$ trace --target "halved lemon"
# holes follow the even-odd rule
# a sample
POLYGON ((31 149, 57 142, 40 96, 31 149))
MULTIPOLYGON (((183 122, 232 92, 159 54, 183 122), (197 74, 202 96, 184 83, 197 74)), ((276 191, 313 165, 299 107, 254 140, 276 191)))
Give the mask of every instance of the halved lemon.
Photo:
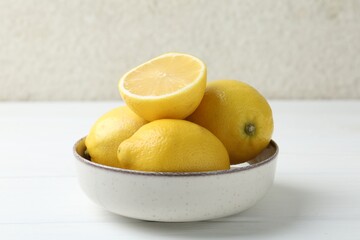
POLYGON ((193 113, 200 103, 204 95, 206 86, 206 66, 202 61, 195 57, 187 54, 179 53, 167 53, 150 60, 126 73, 119 81, 119 90, 122 97, 126 104, 136 113, 141 117, 149 121, 166 118, 171 119, 183 119, 193 113))

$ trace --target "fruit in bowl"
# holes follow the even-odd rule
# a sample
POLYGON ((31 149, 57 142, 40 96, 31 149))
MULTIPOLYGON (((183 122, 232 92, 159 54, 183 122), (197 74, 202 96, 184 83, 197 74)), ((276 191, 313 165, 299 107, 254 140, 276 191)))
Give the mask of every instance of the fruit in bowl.
POLYGON ((113 167, 119 167, 120 165, 117 156, 117 150, 121 142, 131 137, 142 125, 148 122, 133 113, 127 106, 121 106, 106 113, 97 120, 90 130, 90 131, 86 138, 85 143, 87 147, 87 154, 91 155, 91 161, 113 167))
POLYGON ((74 147, 80 184, 87 195, 96 202, 110 211, 126 216, 147 220, 162 221, 192 221, 209 219, 237 213, 251 206, 263 196, 272 184, 274 177, 278 148, 275 142, 271 140, 273 129, 272 111, 267 101, 257 90, 246 83, 234 80, 217 80, 206 85, 206 66, 201 60, 188 54, 176 53, 167 53, 151 60, 131 70, 120 79, 118 87, 126 105, 109 111, 97 120, 86 137, 78 141, 74 147))
POLYGON ((260 153, 270 142, 273 131, 273 122, 272 111, 267 101, 257 90, 246 83, 234 80, 217 80, 209 83, 204 96, 200 105, 187 119, 208 129, 220 139, 224 144, 230 156, 231 164, 236 164, 250 160, 260 153))
POLYGON ((165 172, 195 172, 206 171, 225 170, 230 168, 230 163, 228 154, 226 149, 220 140, 208 130, 198 125, 185 120, 171 119, 156 120, 143 126, 128 139, 124 141, 119 145, 118 152, 118 159, 120 168, 144 171, 165 172))

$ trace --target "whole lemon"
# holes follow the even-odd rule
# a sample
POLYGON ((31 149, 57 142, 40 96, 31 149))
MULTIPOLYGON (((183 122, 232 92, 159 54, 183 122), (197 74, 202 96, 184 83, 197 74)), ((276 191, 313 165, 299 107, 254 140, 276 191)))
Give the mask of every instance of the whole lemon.
POLYGON ((117 149, 121 142, 128 138, 132 135, 143 125, 148 122, 138 116, 134 113, 126 106, 121 106, 110 111, 105 114, 98 119, 92 127, 87 137, 86 136, 85 144, 87 148, 87 151, 90 156, 92 161, 101 164, 114 167, 119 167, 119 163, 117 157, 117 149))
POLYGON ((192 172, 222 170, 229 169, 230 165, 228 154, 223 144, 208 130, 198 125, 185 120, 165 119, 161 119, 149 123, 141 127, 136 133, 126 140, 121 143, 118 150, 118 157, 121 168, 145 171, 168 172, 192 172))
POLYGON ((260 153, 270 142, 273 131, 273 122, 272 111, 267 101, 257 90, 246 83, 234 80, 218 80, 208 84, 205 94, 199 106, 191 116, 187 119, 202 126, 208 129, 222 141, 229 153, 231 164, 236 164, 250 160, 260 153))

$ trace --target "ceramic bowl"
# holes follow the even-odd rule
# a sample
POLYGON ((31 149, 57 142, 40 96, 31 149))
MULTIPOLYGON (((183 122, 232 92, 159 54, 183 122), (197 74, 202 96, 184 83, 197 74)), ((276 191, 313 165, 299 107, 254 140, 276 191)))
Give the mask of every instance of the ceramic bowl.
POLYGON ((107 210, 120 215, 133 218, 152 221, 175 222, 182 222, 206 220, 222 217, 238 213, 247 209, 252 206, 266 194, 273 182, 278 152, 278 145, 272 140, 265 150, 254 159, 246 163, 232 166, 230 170, 205 172, 183 173, 148 172, 128 170, 110 167, 98 164, 86 159, 84 153, 86 149, 83 138, 75 144, 74 149, 79 183, 83 190, 90 199, 107 210))

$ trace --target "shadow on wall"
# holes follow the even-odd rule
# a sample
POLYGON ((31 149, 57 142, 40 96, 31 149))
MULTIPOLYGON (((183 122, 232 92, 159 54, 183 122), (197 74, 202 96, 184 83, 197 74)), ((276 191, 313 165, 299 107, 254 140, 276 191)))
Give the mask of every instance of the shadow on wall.
MULTIPOLYGON (((175 238, 177 237, 193 239, 222 238, 228 238, 244 236, 265 236, 271 233, 280 231, 291 228, 295 220, 302 216, 302 210, 307 203, 307 193, 302 189, 296 189, 290 186, 275 184, 266 196, 256 205, 252 208, 239 214, 224 218, 209 221, 180 223, 167 223, 142 221, 138 220, 129 222, 120 221, 122 225, 127 225, 127 227, 134 231, 138 231, 150 237, 158 236, 175 238)), ((122 218, 120 216, 115 217, 122 218)))

